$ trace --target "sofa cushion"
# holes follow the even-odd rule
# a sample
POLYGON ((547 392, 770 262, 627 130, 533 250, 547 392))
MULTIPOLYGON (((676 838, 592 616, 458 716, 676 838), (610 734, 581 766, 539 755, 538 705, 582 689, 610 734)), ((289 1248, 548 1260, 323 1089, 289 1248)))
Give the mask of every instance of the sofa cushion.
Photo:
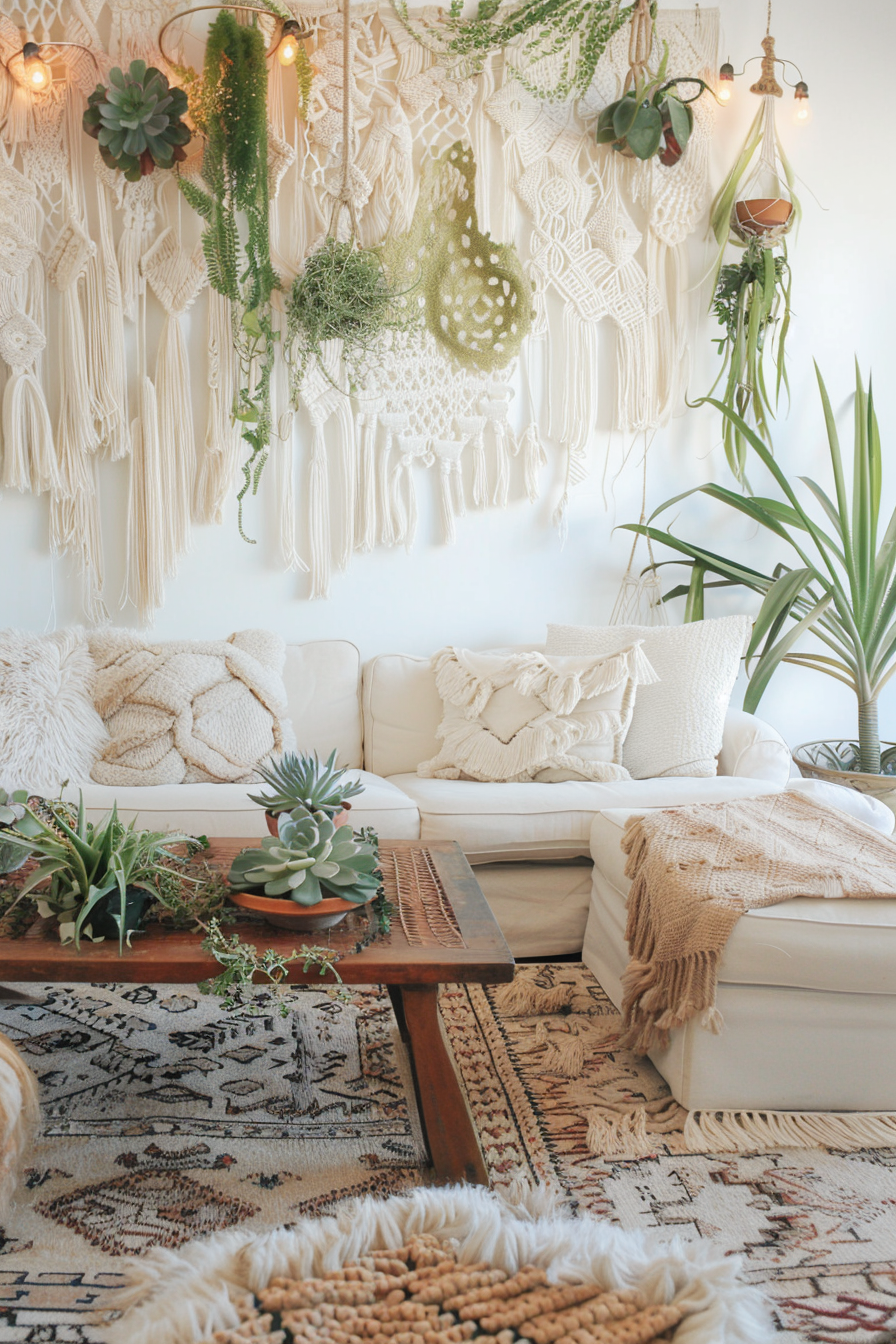
POLYGON ((717 774, 716 758, 722 747, 726 712, 752 624, 746 614, 667 627, 625 625, 602 627, 548 626, 547 654, 578 656, 616 652, 639 639, 659 681, 640 690, 624 748, 623 763, 635 779, 669 776, 707 777, 717 774))
MULTIPOLYGON (((868 900, 800 898, 745 913, 736 925, 719 963, 719 982, 825 990, 845 993, 896 994, 896 900, 868 900)), ((624 938, 625 906, 630 885, 625 873, 620 841, 626 821, 643 808, 610 809, 594 819, 590 838, 596 870, 604 881, 596 881, 591 916, 613 932, 614 939, 624 938)))
POLYGON ((96 782, 117 787, 209 782, 240 782, 257 780, 256 767, 294 745, 282 675, 286 649, 282 638, 264 630, 242 630, 224 640, 149 642, 133 631, 109 629, 91 635, 90 646, 96 664, 95 703, 112 737, 90 773, 96 782))
POLYGON ((362 764, 362 733, 360 699, 361 664, 359 651, 354 644, 343 640, 322 640, 299 644, 287 644, 283 675, 289 713, 298 750, 304 752, 316 751, 325 759, 335 748, 340 764, 360 768, 362 764))
POLYGON ((559 782, 582 779, 601 782, 629 777, 621 762, 624 737, 630 721, 638 684, 654 679, 652 670, 636 644, 609 657, 551 658, 531 652, 502 655, 448 647, 433 657, 436 682, 445 709, 437 734, 442 744, 437 755, 417 767, 420 776, 493 782, 559 782))
POLYGON ((416 773, 391 776, 391 781, 419 806, 420 834, 424 840, 456 839, 472 863, 526 858, 559 859, 590 856, 589 838, 594 815, 605 808, 673 806, 703 801, 714 802, 778 792, 781 787, 767 782, 732 779, 661 779, 645 781, 624 780, 610 783, 571 781, 556 783, 484 783, 460 780, 421 779, 416 773))
POLYGON ((0 786, 10 792, 19 789, 54 796, 66 778, 86 778, 97 756, 109 741, 106 728, 93 703, 95 668, 83 631, 71 629, 41 635, 8 629, 0 631, 0 786))
MULTIPOLYGON (((147 829, 180 830, 196 835, 253 837, 267 835, 264 811, 248 800, 248 791, 254 791, 253 785, 210 783, 122 787, 107 787, 89 781, 82 787, 87 816, 94 821, 107 814, 115 801, 123 820, 137 819, 139 825, 147 829)), ((419 836, 419 815, 415 804, 392 783, 361 770, 351 770, 347 778, 358 779, 365 785, 364 792, 353 800, 351 818, 353 827, 373 826, 384 839, 413 839, 419 836)), ((69 785, 64 795, 77 803, 78 789, 69 785)))

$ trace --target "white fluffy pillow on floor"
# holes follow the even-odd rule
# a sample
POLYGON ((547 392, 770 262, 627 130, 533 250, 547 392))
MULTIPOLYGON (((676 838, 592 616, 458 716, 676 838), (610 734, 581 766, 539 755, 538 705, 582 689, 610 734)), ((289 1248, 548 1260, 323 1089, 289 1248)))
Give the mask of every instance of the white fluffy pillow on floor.
POLYGON ((282 675, 286 647, 282 638, 265 630, 241 630, 226 640, 180 641, 152 644, 132 632, 111 629, 92 635, 90 643, 97 669, 95 700, 111 738, 92 770, 93 780, 110 787, 205 782, 249 782, 257 780, 257 766, 295 746, 282 675))
POLYGON ((753 624, 746 614, 670 627, 627 626, 587 627, 548 625, 547 655, 581 656, 609 654, 639 640, 659 680, 640 691, 624 746, 623 762, 634 779, 668 776, 710 777, 717 774, 716 758, 722 746, 726 712, 753 624))
POLYGON ((623 742, 630 723, 637 685, 649 682, 655 676, 638 643, 605 657, 550 658, 538 653, 481 653, 448 647, 432 657, 437 687, 443 702, 443 718, 436 734, 442 744, 437 756, 417 767, 421 777, 510 782, 611 781, 630 777, 622 762, 623 742))
POLYGON ((65 779, 75 784, 88 779, 95 760, 109 739, 93 701, 95 669, 84 632, 73 628, 43 635, 8 629, 0 631, 0 786, 8 791, 24 788, 33 793, 56 797, 65 779))

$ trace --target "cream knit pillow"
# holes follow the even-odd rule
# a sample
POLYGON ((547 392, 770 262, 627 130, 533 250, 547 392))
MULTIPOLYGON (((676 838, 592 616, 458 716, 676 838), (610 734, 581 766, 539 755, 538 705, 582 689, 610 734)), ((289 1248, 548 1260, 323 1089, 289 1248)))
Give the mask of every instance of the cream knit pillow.
POLYGON ((112 786, 255 781, 257 766, 294 745, 282 675, 286 646, 280 637, 263 630, 241 631, 222 641, 177 641, 152 645, 129 631, 109 630, 92 635, 90 643, 97 667, 96 704, 112 737, 91 773, 96 782, 112 786))
POLYGON ((84 633, 74 628, 43 635, 8 629, 0 631, 0 787, 10 791, 23 788, 38 794, 55 797, 66 779, 75 784, 87 780, 96 758, 108 741, 108 734, 93 704, 95 669, 84 633))
POLYGON ((443 743, 436 757, 417 766, 420 776, 508 782, 557 782, 569 779, 603 781, 629 778, 621 763, 623 742, 630 720, 637 685, 651 681, 655 675, 637 643, 606 658, 550 658, 531 652, 506 655, 445 648, 431 659, 445 712, 436 736, 443 743))
POLYGON ((752 625, 750 617, 738 615, 672 627, 618 626, 602 627, 548 625, 547 652, 549 656, 604 656, 641 639, 644 652, 659 678, 640 693, 624 745, 623 762, 635 779, 663 776, 709 777, 717 774, 717 756, 722 746, 725 716, 752 625))

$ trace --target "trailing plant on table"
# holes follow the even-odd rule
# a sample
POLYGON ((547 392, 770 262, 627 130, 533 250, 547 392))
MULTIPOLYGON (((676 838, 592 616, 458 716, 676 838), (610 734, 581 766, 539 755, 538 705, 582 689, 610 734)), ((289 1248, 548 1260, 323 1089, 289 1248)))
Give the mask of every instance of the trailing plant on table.
POLYGON ((409 13, 407 0, 392 0, 395 12, 410 35, 439 59, 455 79, 465 79, 480 73, 489 56, 517 42, 528 65, 564 53, 569 57, 566 73, 550 89, 528 78, 514 62, 507 66, 526 89, 538 97, 564 100, 572 95, 582 97, 590 87, 599 60, 612 36, 630 19, 635 4, 620 4, 618 0, 528 0, 506 7, 493 0, 480 0, 475 17, 464 17, 462 0, 452 0, 446 14, 443 10, 438 23, 409 13))
POLYGON ((746 656, 750 679, 743 708, 754 712, 775 670, 783 661, 824 673, 850 687, 858 701, 858 743, 854 754, 862 773, 881 773, 881 753, 878 724, 878 695, 896 671, 896 509, 880 537, 882 462, 880 436, 870 382, 867 392, 857 366, 851 487, 847 482, 833 411, 823 380, 817 371, 834 486, 833 498, 810 477, 799 478, 823 513, 821 522, 802 501, 768 445, 728 405, 708 397, 707 401, 735 424, 745 443, 772 476, 779 493, 774 498, 741 493, 709 483, 661 504, 647 523, 625 526, 675 550, 692 570, 689 585, 666 592, 664 600, 686 595, 685 621, 703 618, 705 588, 741 586, 763 596, 746 656), (656 516, 693 493, 706 494, 749 518, 791 549, 792 556, 769 571, 758 570, 650 525, 656 516), (824 652, 801 647, 804 636, 811 633, 823 644, 824 652))
POLYGON ((264 37, 258 27, 240 24, 231 12, 223 9, 209 29, 202 85, 190 104, 199 128, 206 138, 202 169, 203 184, 180 176, 181 191, 206 223, 202 238, 210 285, 231 301, 234 341, 243 380, 233 412, 251 453, 242 467, 244 480, 238 496, 240 534, 249 542, 243 526, 243 502, 248 492, 256 493, 272 439, 271 385, 278 335, 272 324, 271 295, 281 285, 270 255, 267 143, 267 72, 264 37))
MULTIPOLYGON (((201 982, 199 986, 202 993, 215 995, 222 1000, 222 1007, 228 1010, 239 1009, 257 1011, 254 989, 259 982, 267 981, 276 989, 282 988, 290 966, 300 961, 305 974, 316 968, 321 977, 331 973, 341 987, 342 981, 336 966, 341 954, 334 949, 304 944, 290 953, 279 953, 270 947, 260 953, 255 945, 243 942, 237 932, 227 936, 217 919, 213 918, 209 922, 202 946, 224 969, 212 980, 201 982)), ((290 1009, 281 997, 278 1008, 279 1016, 286 1017, 290 1009)))
POLYGON ((232 888, 239 891, 258 890, 271 897, 284 897, 302 906, 319 904, 325 894, 363 905, 375 896, 381 881, 376 848, 369 840, 357 840, 349 826, 337 827, 323 812, 307 813, 297 811, 293 813, 281 813, 278 819, 278 836, 265 837, 260 848, 246 848, 234 859, 229 876, 232 888))
POLYGON ((278 761, 267 767, 258 767, 261 778, 272 792, 268 794, 249 795, 250 800, 274 815, 300 808, 310 813, 321 812, 331 818, 344 809, 347 801, 363 792, 364 786, 361 782, 345 778, 348 767, 337 767, 335 749, 323 764, 316 752, 310 754, 284 753, 278 761))
POLYGON ((29 799, 20 818, 4 834, 6 841, 19 847, 22 856, 38 861, 18 890, 18 900, 31 893, 42 916, 56 918, 62 943, 73 941, 79 948, 81 936, 94 940, 115 936, 122 953, 133 932, 140 927, 149 905, 164 892, 166 883, 200 882, 185 871, 189 858, 207 843, 184 834, 146 831, 120 821, 116 805, 104 819, 94 823, 86 818, 82 795, 77 808, 61 800, 29 799))
POLYGON ((110 71, 108 85, 99 84, 89 97, 82 121, 83 130, 98 142, 99 151, 104 163, 110 168, 122 171, 127 181, 136 181, 152 172, 156 166, 166 169, 187 158, 185 147, 193 134, 183 119, 188 107, 187 95, 182 89, 170 86, 164 73, 142 60, 133 60, 127 72, 116 66, 110 71))

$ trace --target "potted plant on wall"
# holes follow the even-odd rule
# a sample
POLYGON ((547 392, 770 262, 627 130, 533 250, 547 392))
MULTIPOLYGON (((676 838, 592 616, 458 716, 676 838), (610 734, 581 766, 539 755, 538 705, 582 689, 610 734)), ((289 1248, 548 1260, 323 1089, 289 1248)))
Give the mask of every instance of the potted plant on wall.
POLYGON ((264 808, 269 832, 275 838, 279 833, 278 823, 281 814, 310 813, 321 812, 337 826, 346 825, 351 806, 350 799, 363 792, 364 786, 360 781, 346 779, 347 767, 336 767, 337 753, 335 749, 323 764, 316 752, 310 754, 284 753, 276 764, 258 769, 262 780, 272 790, 270 794, 248 795, 251 801, 264 808))
POLYGON ((896 670, 896 509, 880 537, 882 454, 871 386, 866 390, 857 367, 851 488, 847 481, 834 416, 824 382, 817 370, 834 485, 833 498, 810 477, 799 478, 825 517, 820 523, 797 493, 767 445, 730 407, 711 398, 705 399, 731 420, 779 488, 775 498, 743 494, 710 483, 661 504, 647 523, 625 526, 677 551, 691 568, 690 583, 666 593, 664 599, 687 595, 685 621, 702 618, 706 587, 742 586, 763 595, 746 656, 750 679, 743 708, 754 712, 775 670, 783 661, 824 673, 850 687, 858 700, 858 741, 810 742, 794 749, 794 759, 803 774, 828 779, 871 793, 887 793, 896 786, 896 744, 882 752, 878 724, 878 696, 896 670), (791 548, 792 558, 766 573, 649 525, 658 514, 692 493, 703 493, 740 512, 791 548), (811 632, 823 644, 822 650, 804 646, 804 637, 811 632))
POLYGON ((604 108, 599 117, 596 134, 597 144, 611 144, 614 149, 629 157, 647 160, 656 156, 664 166, 671 167, 677 163, 686 149, 693 127, 693 113, 689 104, 701 96, 708 86, 698 77, 681 77, 669 79, 665 77, 668 53, 667 48, 657 74, 640 81, 618 100, 604 108), (678 91, 680 86, 696 86, 696 91, 689 97, 678 91))

